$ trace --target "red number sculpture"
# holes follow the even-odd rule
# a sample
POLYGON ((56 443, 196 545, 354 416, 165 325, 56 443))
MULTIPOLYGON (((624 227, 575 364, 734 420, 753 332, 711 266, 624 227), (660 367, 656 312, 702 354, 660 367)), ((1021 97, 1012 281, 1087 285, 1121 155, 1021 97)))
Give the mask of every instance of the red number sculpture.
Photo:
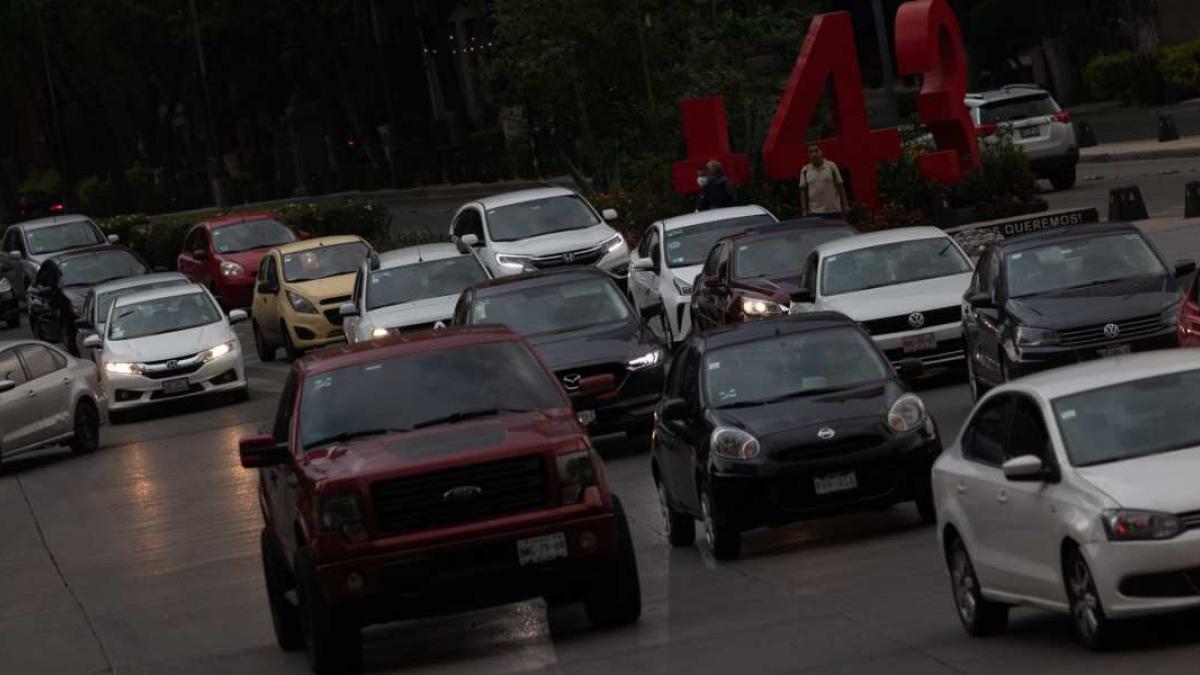
POLYGON ((917 99, 919 117, 932 133, 939 151, 918 158, 918 166, 925 177, 945 183, 958 182, 963 174, 981 168, 976 128, 964 103, 967 86, 965 51, 961 31, 953 11, 945 0, 912 0, 901 5, 897 13, 895 27, 898 70, 903 75, 923 75, 923 87, 917 99))
POLYGON ((767 135, 763 148, 763 156, 768 176, 776 180, 797 177, 808 160, 806 134, 828 81, 832 75, 837 110, 838 136, 818 141, 825 155, 851 176, 855 199, 873 208, 878 205, 878 186, 876 168, 879 163, 899 157, 901 151, 898 131, 894 129, 872 131, 869 125, 859 65, 854 47, 855 41, 850 12, 837 12, 816 16, 813 21, 767 135))
POLYGON ((686 194, 697 192, 699 187, 696 181, 698 169, 714 159, 722 163, 727 177, 736 185, 748 182, 751 175, 748 157, 744 154, 734 154, 731 149, 726 110, 723 97, 715 96, 699 99, 682 101, 683 128, 687 152, 687 160, 673 163, 673 185, 676 192, 686 194))

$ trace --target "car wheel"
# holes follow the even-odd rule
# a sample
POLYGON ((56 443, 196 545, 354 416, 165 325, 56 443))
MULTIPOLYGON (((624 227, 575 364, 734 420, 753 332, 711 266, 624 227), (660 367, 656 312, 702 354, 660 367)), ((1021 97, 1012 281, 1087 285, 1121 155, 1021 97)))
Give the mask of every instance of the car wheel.
POLYGON ((304 351, 296 347, 293 342, 286 323, 281 321, 280 330, 283 337, 284 349, 288 360, 293 361, 299 359, 304 355, 304 351))
POLYGON ((1071 165, 1070 167, 1058 170, 1048 177, 1053 187, 1059 191, 1068 190, 1074 187, 1077 181, 1077 165, 1071 165))
POLYGON ((351 617, 339 614, 334 607, 327 603, 322 593, 314 564, 307 550, 301 549, 295 555, 295 575, 299 605, 299 618, 310 667, 318 674, 338 673, 357 669, 361 663, 362 651, 360 626, 351 617))
POLYGON ((286 599, 286 592, 294 586, 294 582, 288 573, 277 546, 271 538, 269 530, 263 527, 260 537, 260 546, 269 605, 276 639, 280 648, 286 651, 294 651, 305 647, 304 633, 300 620, 299 609, 286 599))
POLYGON ((706 543, 715 558, 719 560, 734 560, 740 557, 741 551, 741 536, 739 531, 725 523, 719 514, 715 512, 713 504, 707 489, 701 495, 701 506, 706 543))
POLYGON ((641 598, 639 577, 635 552, 626 517, 620 499, 613 495, 614 522, 617 530, 617 556, 610 568, 592 585, 584 599, 584 607, 592 623, 598 627, 612 627, 636 622, 641 616, 641 598))
POLYGON ((99 444, 99 429, 100 423, 98 411, 92 402, 86 399, 78 402, 74 414, 74 433, 69 443, 71 450, 77 454, 86 454, 95 451, 99 444))
POLYGON ((947 559, 953 594, 959 619, 967 633, 976 637, 996 634, 1003 631, 1007 625, 1009 610, 1008 606, 988 600, 982 596, 978 579, 969 556, 961 539, 956 536, 951 544, 947 559))
POLYGON ((930 481, 918 481, 914 500, 919 516, 924 524, 934 524, 937 520, 936 509, 932 486, 930 481))
POLYGON ((252 330, 256 351, 261 362, 269 362, 274 361, 276 357, 277 349, 267 343, 257 323, 252 321, 252 330))
POLYGON ((1067 552, 1064 562, 1065 579, 1072 620, 1077 636, 1084 645, 1093 650, 1103 650, 1109 642, 1111 630, 1111 620, 1106 617, 1095 584, 1090 568, 1083 556, 1077 549, 1072 549, 1067 552))
POLYGON ((666 538, 672 547, 680 547, 687 546, 693 543, 695 538, 695 521, 691 516, 677 512, 670 505, 667 489, 663 480, 655 480, 663 519, 666 538))

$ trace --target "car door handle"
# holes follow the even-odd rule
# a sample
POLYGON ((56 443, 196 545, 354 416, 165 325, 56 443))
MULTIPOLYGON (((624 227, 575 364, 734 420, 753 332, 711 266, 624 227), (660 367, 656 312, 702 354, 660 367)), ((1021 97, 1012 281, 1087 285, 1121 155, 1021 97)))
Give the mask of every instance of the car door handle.
POLYGON ((27 390, 27 398, 33 398, 37 396, 37 392, 34 390, 27 390))
POLYGON ((64 377, 61 382, 65 385, 69 385, 72 381, 72 378, 68 377, 64 377))
POLYGON ((997 497, 997 501, 1001 504, 1007 504, 1009 501, 1009 497, 1005 491, 1001 491, 997 497))

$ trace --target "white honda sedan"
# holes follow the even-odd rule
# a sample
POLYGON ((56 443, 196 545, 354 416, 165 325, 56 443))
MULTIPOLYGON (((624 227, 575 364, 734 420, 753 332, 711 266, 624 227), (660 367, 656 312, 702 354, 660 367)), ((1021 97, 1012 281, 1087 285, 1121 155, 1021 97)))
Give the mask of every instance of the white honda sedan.
POLYGON ((1195 391, 1200 390, 1200 369, 1194 351, 1171 350, 1126 356, 1069 367, 1017 380, 991 392, 975 407, 957 443, 945 451, 933 467, 933 485, 940 536, 960 620, 969 634, 980 635, 1004 630, 1011 605, 1026 605, 1070 614, 1078 636, 1089 647, 1100 648, 1113 636, 1114 620, 1200 607, 1200 492, 1195 485, 1200 472, 1200 418, 1195 391))
POLYGON ((114 303, 106 320, 104 336, 92 335, 85 339, 84 347, 99 350, 97 361, 105 389, 109 395, 109 412, 115 413, 166 400, 226 392, 238 398, 246 397, 247 386, 241 345, 231 325, 248 318, 244 310, 232 310, 227 318, 208 290, 197 284, 151 290, 121 296, 114 303))

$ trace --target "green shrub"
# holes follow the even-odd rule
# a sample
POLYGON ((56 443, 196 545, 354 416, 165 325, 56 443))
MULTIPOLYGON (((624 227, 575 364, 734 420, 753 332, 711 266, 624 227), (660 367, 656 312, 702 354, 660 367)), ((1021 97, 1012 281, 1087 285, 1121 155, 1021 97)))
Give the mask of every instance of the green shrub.
POLYGON ((1197 78, 1200 73, 1200 69, 1194 57, 1200 50, 1200 39, 1190 42, 1160 47, 1157 53, 1157 69, 1163 81, 1167 84, 1176 88, 1186 94, 1200 94, 1197 88, 1197 78))
POLYGON ((1133 88, 1132 84, 1135 57, 1132 51, 1125 50, 1116 53, 1099 55, 1090 60, 1084 68, 1083 76, 1086 84, 1093 97, 1099 99, 1119 99, 1127 104, 1133 101, 1133 88))
POLYGON ((62 181, 60 175, 57 170, 52 167, 43 171, 29 174, 20 184, 18 189, 22 192, 48 195, 60 195, 62 192, 62 181))
POLYGON ((111 215, 115 212, 115 196, 112 182, 108 180, 103 180, 96 176, 92 175, 81 180, 76 190, 82 212, 95 217, 103 217, 111 215))
POLYGON ((133 209, 139 212, 148 213, 158 212, 167 207, 167 195, 157 182, 153 170, 139 160, 124 171, 125 180, 129 190, 129 196, 133 209))

